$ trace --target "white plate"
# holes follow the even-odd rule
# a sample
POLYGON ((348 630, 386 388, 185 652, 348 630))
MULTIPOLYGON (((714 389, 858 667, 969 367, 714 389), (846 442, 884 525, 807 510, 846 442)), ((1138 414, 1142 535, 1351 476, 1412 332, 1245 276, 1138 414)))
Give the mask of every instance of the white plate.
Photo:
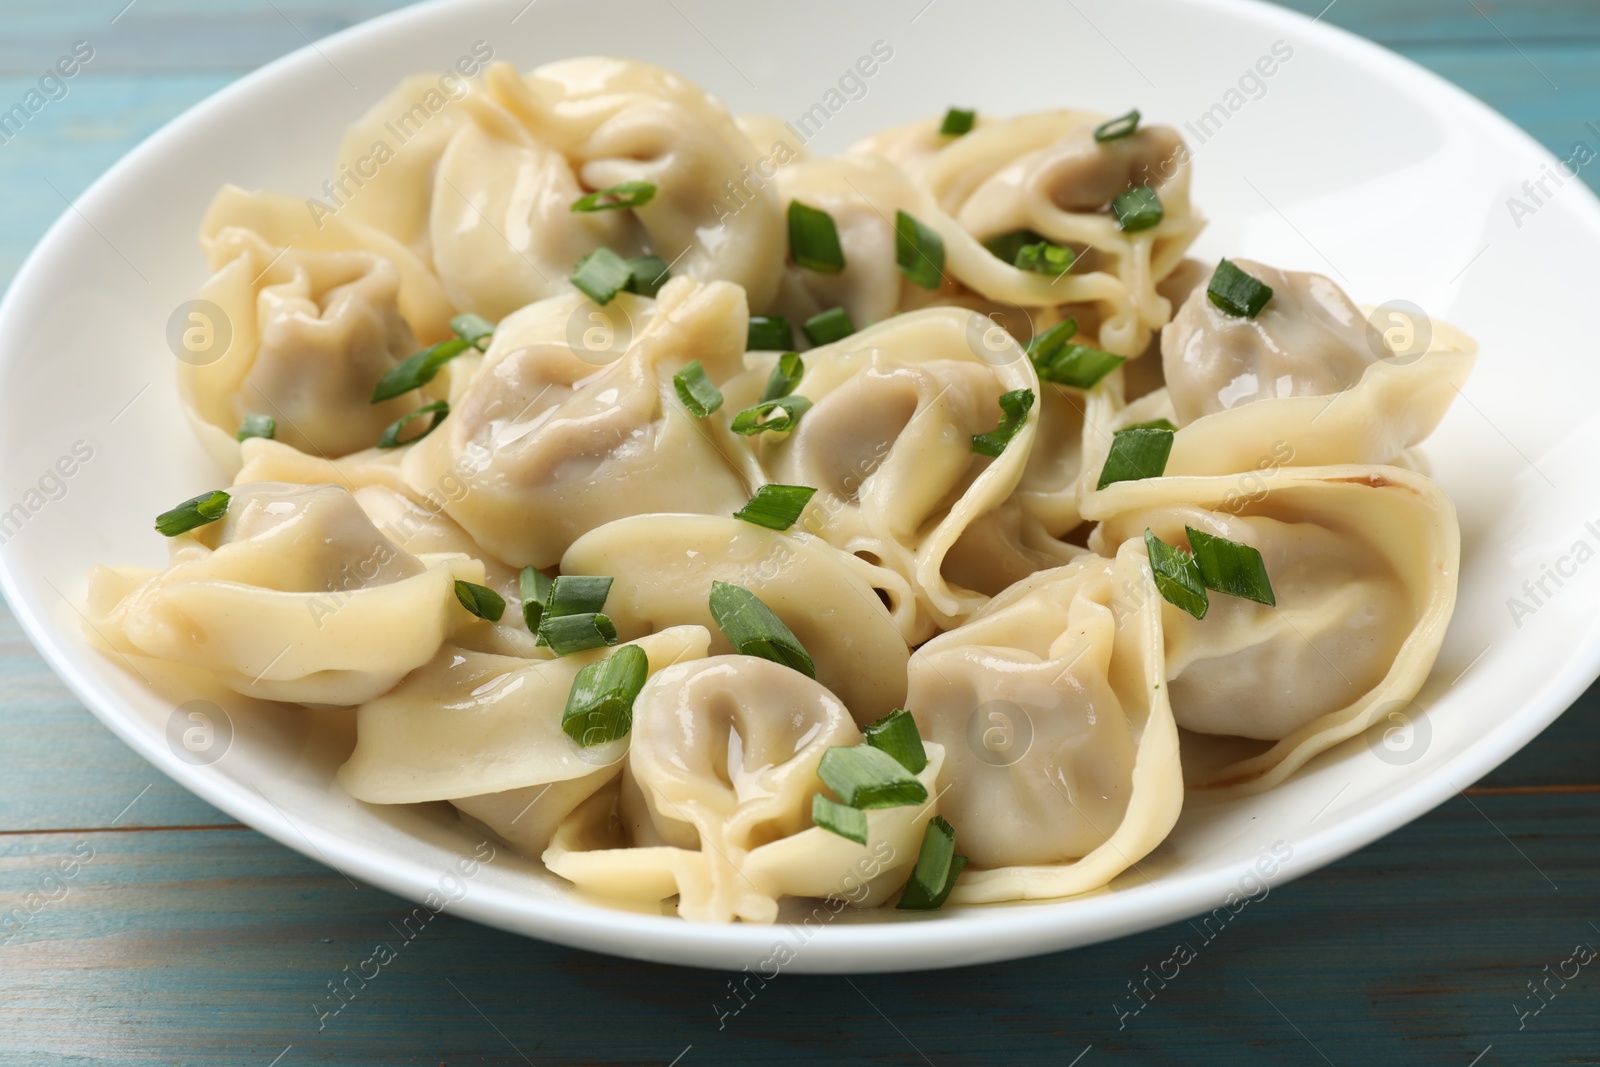
POLYGON ((1599 672, 1600 565, 1587 562, 1600 542, 1600 484, 1591 414, 1600 383, 1594 340, 1593 264, 1600 260, 1600 206, 1579 181, 1549 182, 1534 215, 1514 218, 1506 202, 1556 163, 1526 136, 1462 92, 1372 44, 1262 4, 1165 0, 990 0, 980 9, 948 0, 871 5, 849 0, 759 6, 728 1, 487 0, 416 7, 336 35, 242 80, 172 123, 112 169, 52 229, 17 277, 0 312, 0 510, 21 503, 25 522, 1 531, 4 591, 37 646, 83 701, 134 749, 206 800, 290 847, 415 901, 444 886, 453 912, 512 931, 601 951, 684 964, 735 968, 794 953, 793 970, 842 972, 938 967, 1022 956, 1112 938, 1199 913, 1258 887, 1253 865, 1276 843, 1280 881, 1324 865, 1419 816, 1502 761, 1553 720, 1599 672), (1326 756, 1270 796, 1189 809, 1167 843, 1103 893, 1064 902, 907 916, 819 916, 806 927, 704 926, 586 904, 507 850, 468 879, 446 873, 476 843, 444 810, 363 808, 331 784, 342 736, 335 717, 234 715, 231 749, 212 765, 184 763, 167 740, 175 709, 81 640, 77 612, 86 567, 98 561, 159 564, 165 553, 149 524, 159 510, 219 482, 178 414, 165 333, 168 317, 204 277, 194 238, 202 208, 223 181, 312 195, 325 176, 341 129, 409 71, 444 70, 481 38, 521 66, 601 51, 652 60, 699 80, 739 111, 766 110, 788 118, 837 102, 812 147, 832 152, 867 131, 961 105, 1002 113, 1073 104, 1118 114, 1132 105, 1183 130, 1196 151, 1196 199, 1213 220, 1197 252, 1242 255, 1334 275, 1360 303, 1404 297, 1474 333, 1483 352, 1470 385, 1428 447, 1436 475, 1460 507, 1464 554, 1459 608, 1415 725, 1388 738, 1357 740, 1326 756), (894 50, 857 99, 827 93, 878 40, 894 50), (1280 40, 1293 50, 1256 93, 1228 92, 1280 40), (1574 572, 1535 604, 1521 589, 1547 566, 1574 572), (94 452, 68 479, 40 478, 80 440, 94 452), (1194 130, 1213 103, 1221 105, 1204 140, 1194 130), (1534 610, 1514 620, 1510 596, 1534 610))

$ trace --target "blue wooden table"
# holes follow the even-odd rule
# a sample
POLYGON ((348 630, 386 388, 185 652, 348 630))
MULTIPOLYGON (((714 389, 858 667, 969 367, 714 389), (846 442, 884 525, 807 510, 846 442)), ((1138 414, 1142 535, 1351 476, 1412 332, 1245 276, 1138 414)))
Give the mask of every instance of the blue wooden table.
MULTIPOLYGON (((1573 971, 1585 945, 1600 946, 1600 689, 1585 698, 1520 756, 1411 826, 1326 870, 1273 890, 1208 943, 1187 922, 1081 951, 998 965, 919 975, 778 978, 737 1014, 719 1021, 714 1004, 727 1001, 723 974, 627 962, 531 942, 443 915, 335 1015, 328 989, 363 960, 411 906, 288 851, 190 796, 125 748, 64 690, 5 613, 0 612, 0 916, 0 1046, 0 1064, 661 1064, 860 1062, 919 1064, 1308 1064, 1532 1064, 1600 1062, 1600 961, 1573 971), (1199 955, 1142 1007, 1128 991, 1184 941, 1199 955)), ((91 40, 97 56, 69 90, 0 150, 0 279, 8 279, 69 198, 161 124, 249 69, 317 37, 398 5, 386 0, 0 0, 0 101, 17 100, 74 40, 91 40)), ((1479 95, 1562 156, 1600 113, 1600 4, 1593 0, 1334 0, 1322 17, 1397 49, 1479 95)), ((1328 0, 1292 0, 1289 6, 1316 15, 1328 0)))

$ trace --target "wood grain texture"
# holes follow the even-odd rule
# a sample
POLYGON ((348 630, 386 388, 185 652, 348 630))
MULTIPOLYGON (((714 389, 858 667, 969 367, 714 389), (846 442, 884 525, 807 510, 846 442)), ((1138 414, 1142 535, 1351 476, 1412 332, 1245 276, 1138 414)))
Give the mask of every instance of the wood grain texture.
MULTIPOLYGON (((1600 1063, 1600 963, 1554 979, 1580 941, 1600 948, 1600 869, 1593 843, 1600 830, 1600 690, 1591 691, 1547 733, 1460 798, 1333 867, 1272 889, 1215 930, 1200 919, 1088 949, 1008 964, 921 975, 833 978, 781 974, 734 1016, 725 974, 624 962, 520 939, 441 914, 410 942, 395 930, 412 905, 338 875, 243 828, 166 779, 99 725, 64 689, 0 610, 0 1067, 67 1064, 671 1064, 859 1062, 901 1064, 1131 1064, 1600 1063), (397 955, 335 1015, 329 985, 361 965, 385 941, 397 955), (1180 941, 1195 955, 1166 986, 1146 975, 1167 968, 1180 941), (1156 993, 1140 1011, 1127 984, 1148 980, 1156 993)), ((23 4, 15 0, 0 11, 0 107, 20 96, 48 63, 79 39, 93 42, 97 56, 68 93, 0 149, 0 279, 7 279, 69 199, 142 138, 238 75, 324 34, 398 6, 390 0, 123 0, 23 4)), ((1286 5, 1393 46, 1495 106, 1563 156, 1600 118, 1600 4, 1581 0, 1291 0, 1286 5)))

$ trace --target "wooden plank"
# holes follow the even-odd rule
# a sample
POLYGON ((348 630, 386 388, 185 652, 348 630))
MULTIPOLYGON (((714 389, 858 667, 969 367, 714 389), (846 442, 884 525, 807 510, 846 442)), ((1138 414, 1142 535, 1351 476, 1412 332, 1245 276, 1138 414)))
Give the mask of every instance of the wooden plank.
POLYGON ((1535 1001, 1526 986, 1560 970, 1578 942, 1600 947, 1591 906, 1600 889, 1592 841, 1600 834, 1600 796, 1458 798, 1406 829, 1325 871, 1262 891, 1234 912, 1070 953, 954 971, 845 978, 779 974, 733 1015, 727 974, 627 962, 520 939, 441 914, 408 941, 396 930, 412 906, 374 889, 353 890, 343 878, 246 830, 0 836, 0 915, 45 886, 60 899, 42 907, 0 951, 0 1064, 123 1063, 237 1064, 376 1063, 653 1063, 862 1062, 958 1065, 1035 1062, 1103 1062, 1195 1065, 1361 1063, 1467 1064, 1492 1043, 1483 1064, 1593 1062, 1600 1012, 1595 962, 1535 1001), (343 980, 346 967, 371 975, 336 1015, 328 983, 343 980), (391 945, 392 962, 362 967, 379 943, 391 945), (51 883, 47 872, 76 860, 75 874, 51 883), (1169 965, 1181 941, 1196 958, 1169 965), (1128 983, 1149 989, 1139 1009, 1128 983))
POLYGON ((1589 0, 1407 0, 1272 0, 1280 5, 1328 22, 1402 51, 1411 44, 1471 43, 1509 49, 1508 38, 1523 48, 1530 44, 1600 38, 1600 9, 1589 0))

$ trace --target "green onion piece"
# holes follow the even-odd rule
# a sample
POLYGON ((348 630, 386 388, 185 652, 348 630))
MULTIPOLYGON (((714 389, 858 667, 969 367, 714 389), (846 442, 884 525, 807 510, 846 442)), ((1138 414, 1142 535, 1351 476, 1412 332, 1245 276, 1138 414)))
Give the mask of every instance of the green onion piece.
POLYGON ((811 400, 803 396, 792 395, 759 403, 738 413, 731 422, 731 430, 746 437, 768 431, 785 432, 791 430, 801 417, 811 406, 811 400), (773 417, 764 418, 774 411, 781 413, 773 417))
POLYGON ((945 247, 940 235, 903 210, 896 212, 896 259, 900 272, 916 285, 929 290, 937 289, 942 281, 945 262, 945 247))
POLYGON ((780 356, 773 369, 761 397, 763 403, 784 398, 791 395, 805 373, 804 364, 800 356, 793 352, 786 352, 780 356))
POLYGON ((669 265, 658 256, 648 254, 623 261, 629 272, 629 279, 624 288, 628 291, 642 296, 654 298, 670 278, 669 265))
POLYGON ((1126 362, 1126 357, 1115 355, 1084 344, 1066 344, 1056 349, 1047 361, 1035 361, 1035 366, 1041 380, 1054 382, 1080 389, 1090 389, 1112 371, 1126 362))
POLYGON ((1125 430, 1162 430, 1176 433, 1178 427, 1165 417, 1136 424, 1121 428, 1125 430))
POLYGON ((1208 286, 1207 293, 1209 301, 1227 314, 1235 317, 1254 318, 1272 298, 1273 290, 1226 259, 1221 259, 1208 286))
POLYGON ((602 612, 614 580, 609 576, 563 575, 554 579, 546 603, 546 615, 559 616, 602 612))
POLYGON ((919 774, 927 765, 926 753, 915 721, 910 712, 904 709, 898 709, 870 724, 863 731, 867 744, 891 755, 912 774, 919 774))
POLYGON ((955 830, 942 816, 934 816, 927 825, 916 865, 896 906, 898 910, 936 910, 945 903, 967 861, 965 856, 954 855, 955 830))
POLYGON ((1162 476, 1172 447, 1174 431, 1161 428, 1133 427, 1117 431, 1113 436, 1112 445, 1097 483, 1097 489, 1103 489, 1116 482, 1138 480, 1162 476))
POLYGON ((474 342, 460 338, 455 338, 432 346, 408 357, 385 372, 376 384, 371 396, 371 403, 377 404, 402 395, 429 383, 444 364, 475 347, 474 342))
POLYGON ((746 505, 733 513, 733 517, 758 525, 780 531, 789 529, 798 519, 806 505, 817 490, 811 487, 790 485, 768 484, 759 487, 746 505))
POLYGON ((804 332, 813 345, 820 346, 839 341, 855 332, 855 327, 847 311, 842 307, 835 307, 819 313, 806 320, 802 327, 804 332))
POLYGON ((252 413, 245 416, 236 432, 236 439, 241 442, 250 438, 257 438, 274 439, 276 430, 276 420, 270 416, 252 413))
POLYGON ((1208 599, 1201 571, 1193 555, 1181 547, 1168 545, 1147 529, 1144 538, 1156 586, 1163 598, 1198 619, 1203 619, 1208 609, 1208 599))
POLYGON ((812 820, 817 826, 863 845, 867 844, 868 823, 865 811, 838 803, 819 793, 813 795, 812 808, 812 820))
POLYGON ((769 607, 753 593, 741 586, 714 580, 708 603, 714 620, 739 654, 760 657, 789 667, 809 677, 815 678, 814 663, 796 637, 769 607))
POLYGON ((1094 134, 1095 141, 1102 143, 1126 137, 1132 134, 1138 129, 1141 117, 1139 111, 1135 109, 1124 115, 1110 120, 1096 127, 1094 134))
POLYGON ((1204 585, 1209 589, 1275 607, 1275 598, 1261 553, 1251 546, 1186 527, 1193 557, 1204 585))
POLYGON ((156 531, 166 537, 173 537, 216 521, 225 515, 230 499, 229 494, 221 490, 200 494, 157 516, 154 525, 156 531))
POLYGON ((447 401, 439 400, 420 407, 392 423, 385 429, 380 437, 377 447, 384 449, 393 448, 420 440, 428 435, 442 423, 449 414, 449 405, 447 401), (435 416, 424 431, 405 441, 400 441, 400 434, 411 421, 427 415, 435 416))
POLYGON ((752 316, 749 320, 747 340, 747 351, 782 351, 793 348, 793 332, 789 320, 782 316, 752 316))
POLYGON ((790 202, 788 210, 788 226, 791 258, 797 266, 820 273, 836 274, 842 271, 846 265, 835 222, 828 213, 795 200, 790 202))
POLYGON ((845 805, 865 810, 894 807, 922 803, 927 799, 927 788, 891 755, 869 745, 858 745, 850 747, 830 747, 824 753, 818 767, 818 774, 845 805))
POLYGON ((541 622, 538 634, 538 644, 550 647, 559 657, 593 648, 616 644, 618 640, 617 631, 608 616, 602 613, 582 613, 554 617, 546 615, 541 622))
POLYGON ((460 580, 454 582, 455 595, 464 608, 477 617, 496 623, 502 618, 506 606, 505 601, 497 592, 484 586, 460 580))
POLYGON ((982 242, 984 248, 997 258, 1009 265, 1014 265, 1018 255, 1023 247, 1048 241, 1044 236, 1030 229, 1022 229, 993 236, 982 242))
POLYGON ((1078 331, 1078 325, 1075 318, 1067 318, 1029 341, 1025 348, 1025 353, 1038 365, 1049 361, 1055 353, 1064 347, 1078 331))
POLYGON ((945 114, 939 129, 939 133, 944 136, 961 136, 971 131, 975 123, 975 111, 959 109, 952 107, 945 114))
POLYGON ((1017 269, 1057 277, 1069 271, 1077 257, 1075 252, 1070 248, 1047 241, 1043 241, 1022 246, 1016 254, 1013 264, 1017 269))
POLYGON ((599 305, 607 304, 630 283, 633 277, 632 269, 628 263, 604 246, 600 246, 584 256, 576 263, 571 279, 572 284, 599 305))
POLYGON ((678 395, 684 406, 695 418, 706 418, 723 405, 724 398, 719 389, 708 379, 700 360, 692 360, 673 376, 673 382, 678 395))
POLYGON ((562 718, 562 730, 582 747, 590 747, 619 739, 630 731, 633 703, 648 678, 648 656, 638 645, 630 644, 618 648, 616 652, 581 669, 575 677, 562 718))
POLYGON ((971 447, 973 452, 992 457, 1000 456, 1010 441, 1020 431, 1035 400, 1035 395, 1031 389, 1021 389, 1007 392, 1001 395, 999 402, 1003 415, 995 430, 971 436, 971 447))
POLYGON ((1112 200, 1111 209, 1121 230, 1128 233, 1143 231, 1159 224, 1164 219, 1164 209, 1156 192, 1150 185, 1144 185, 1120 193, 1112 200))
POLYGON ((450 322, 451 328, 458 338, 484 351, 487 347, 486 342, 493 336, 495 324, 475 314, 465 313, 453 317, 450 322))
POLYGON ((537 634, 553 583, 551 579, 533 566, 527 566, 521 572, 519 578, 519 591, 523 604, 523 616, 529 632, 537 634))
POLYGON ((648 203, 656 194, 657 186, 651 182, 632 180, 588 194, 573 202, 570 210, 574 212, 593 212, 636 208, 648 203))

